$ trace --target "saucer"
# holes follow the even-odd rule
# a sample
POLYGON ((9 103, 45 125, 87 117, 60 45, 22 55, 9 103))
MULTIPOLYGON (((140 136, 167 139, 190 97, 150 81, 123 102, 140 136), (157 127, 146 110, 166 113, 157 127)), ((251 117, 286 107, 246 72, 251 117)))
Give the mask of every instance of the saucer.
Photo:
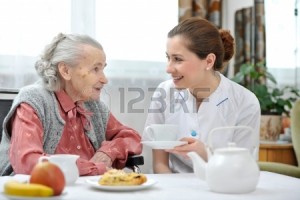
POLYGON ((153 149, 173 149, 174 147, 186 144, 188 143, 185 141, 142 141, 141 143, 152 148, 153 149))

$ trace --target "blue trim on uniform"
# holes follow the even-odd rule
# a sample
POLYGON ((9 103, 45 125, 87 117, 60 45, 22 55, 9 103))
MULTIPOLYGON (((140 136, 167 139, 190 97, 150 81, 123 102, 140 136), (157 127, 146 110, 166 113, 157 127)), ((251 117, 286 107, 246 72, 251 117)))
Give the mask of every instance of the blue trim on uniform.
POLYGON ((218 106, 227 100, 228 100, 228 97, 226 98, 217 104, 216 106, 218 106))

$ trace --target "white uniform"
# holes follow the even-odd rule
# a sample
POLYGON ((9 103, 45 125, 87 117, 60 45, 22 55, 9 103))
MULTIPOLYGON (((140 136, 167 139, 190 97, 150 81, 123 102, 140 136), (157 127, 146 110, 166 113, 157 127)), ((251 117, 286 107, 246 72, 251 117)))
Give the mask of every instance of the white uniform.
MULTIPOLYGON (((211 139, 213 148, 220 147, 226 147, 229 141, 235 142, 237 146, 246 147, 252 151, 255 146, 258 147, 259 142, 260 120, 261 115, 259 102, 254 94, 240 85, 232 81, 220 74, 221 80, 219 86, 210 96, 206 101, 202 103, 197 111, 196 100, 192 94, 186 89, 182 90, 178 90, 174 88, 173 80, 169 80, 161 83, 153 94, 146 122, 145 127, 151 124, 178 124, 180 127, 180 133, 178 139, 185 137, 194 137, 205 143, 208 143, 208 133, 214 128, 228 126, 236 126, 240 125, 253 127, 255 135, 247 134, 240 134, 243 132, 233 133, 228 133, 224 132, 215 134, 211 139)), ((173 172, 192 172, 192 163, 190 160, 174 154, 170 154, 170 166, 173 172)), ((143 140, 152 140, 151 138, 147 138, 146 134, 143 134, 143 140)), ((198 91, 207 89, 208 88, 199 88, 198 91)))

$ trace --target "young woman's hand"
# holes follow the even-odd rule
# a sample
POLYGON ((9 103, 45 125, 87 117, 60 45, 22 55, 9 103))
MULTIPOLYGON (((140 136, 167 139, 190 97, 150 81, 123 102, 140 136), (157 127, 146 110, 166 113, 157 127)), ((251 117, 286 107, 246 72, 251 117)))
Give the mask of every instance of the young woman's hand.
POLYGON ((207 154, 206 150, 205 145, 204 143, 194 138, 188 137, 184 137, 186 138, 183 138, 179 141, 185 141, 188 143, 180 146, 178 146, 173 149, 165 150, 168 152, 181 155, 182 156, 188 158, 187 153, 193 151, 197 153, 206 161, 207 161, 207 154))

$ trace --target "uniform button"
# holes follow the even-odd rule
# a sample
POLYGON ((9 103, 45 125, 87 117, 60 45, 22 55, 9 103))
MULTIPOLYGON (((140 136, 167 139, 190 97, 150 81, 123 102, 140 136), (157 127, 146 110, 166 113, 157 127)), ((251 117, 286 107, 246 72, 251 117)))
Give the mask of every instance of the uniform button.
POLYGON ((193 137, 197 136, 197 132, 194 130, 191 131, 191 136, 193 136, 193 137))
POLYGON ((29 137, 33 136, 32 135, 31 133, 26 132, 26 136, 29 137))
POLYGON ((79 144, 77 147, 78 150, 82 148, 81 147, 79 144))

